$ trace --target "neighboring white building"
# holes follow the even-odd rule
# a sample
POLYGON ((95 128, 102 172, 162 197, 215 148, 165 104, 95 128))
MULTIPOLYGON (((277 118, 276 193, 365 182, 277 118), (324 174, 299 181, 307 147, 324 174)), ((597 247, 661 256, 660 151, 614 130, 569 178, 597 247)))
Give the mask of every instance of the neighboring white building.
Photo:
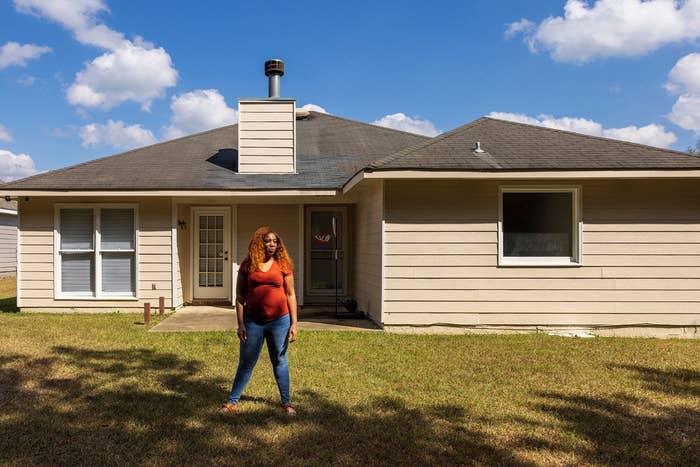
POLYGON ((6 201, 0 198, 0 277, 15 274, 17 269, 17 201, 6 201))

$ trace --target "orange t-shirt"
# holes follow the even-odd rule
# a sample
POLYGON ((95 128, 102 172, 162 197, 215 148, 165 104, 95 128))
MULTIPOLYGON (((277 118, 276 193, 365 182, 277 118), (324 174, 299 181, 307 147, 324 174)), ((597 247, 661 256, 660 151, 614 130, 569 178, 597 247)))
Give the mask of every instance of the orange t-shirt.
MULTIPOLYGON (((284 272, 277 260, 274 260, 269 270, 265 272, 258 270, 247 275, 247 287, 244 311, 247 316, 257 322, 268 322, 281 318, 289 313, 286 295, 283 284, 285 276, 293 274, 291 271, 284 272)), ((247 273, 244 271, 239 271, 239 273, 247 273)))

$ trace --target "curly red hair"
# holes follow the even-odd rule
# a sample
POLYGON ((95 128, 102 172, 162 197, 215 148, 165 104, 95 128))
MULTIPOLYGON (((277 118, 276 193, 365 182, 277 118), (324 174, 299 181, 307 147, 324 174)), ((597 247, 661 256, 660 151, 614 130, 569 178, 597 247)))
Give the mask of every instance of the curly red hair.
POLYGON ((293 270, 293 263, 280 236, 268 226, 261 226, 255 232, 249 244, 248 250, 248 254, 241 264, 241 270, 251 273, 255 272, 265 262, 265 256, 264 237, 271 232, 277 239, 278 245, 274 257, 280 265, 282 270, 285 274, 290 274, 293 270))

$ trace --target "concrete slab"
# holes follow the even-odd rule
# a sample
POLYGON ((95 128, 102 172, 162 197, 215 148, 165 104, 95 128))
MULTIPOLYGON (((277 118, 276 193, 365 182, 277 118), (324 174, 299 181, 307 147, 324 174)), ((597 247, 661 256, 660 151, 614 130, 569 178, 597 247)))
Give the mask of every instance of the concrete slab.
POLYGON ((230 307, 198 306, 188 306, 180 309, 155 326, 150 329, 149 332, 181 332, 204 331, 232 331, 236 329, 236 319, 235 310, 230 307))
MULTIPOLYGON (((235 311, 232 307, 198 306, 187 306, 180 309, 149 330, 149 332, 185 332, 208 331, 235 331, 237 327, 235 311)), ((333 312, 316 308, 304 308, 298 312, 298 330, 323 330, 346 331, 377 331, 381 330, 370 320, 356 320, 336 319, 333 312)))

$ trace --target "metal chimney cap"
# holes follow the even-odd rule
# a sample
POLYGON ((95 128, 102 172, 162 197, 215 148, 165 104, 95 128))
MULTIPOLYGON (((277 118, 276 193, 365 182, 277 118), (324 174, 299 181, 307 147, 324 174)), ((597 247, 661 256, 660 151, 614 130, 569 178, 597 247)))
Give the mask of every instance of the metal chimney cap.
POLYGON ((284 75, 284 62, 279 59, 272 59, 265 62, 265 75, 269 77, 269 76, 273 75, 282 76, 284 75))

